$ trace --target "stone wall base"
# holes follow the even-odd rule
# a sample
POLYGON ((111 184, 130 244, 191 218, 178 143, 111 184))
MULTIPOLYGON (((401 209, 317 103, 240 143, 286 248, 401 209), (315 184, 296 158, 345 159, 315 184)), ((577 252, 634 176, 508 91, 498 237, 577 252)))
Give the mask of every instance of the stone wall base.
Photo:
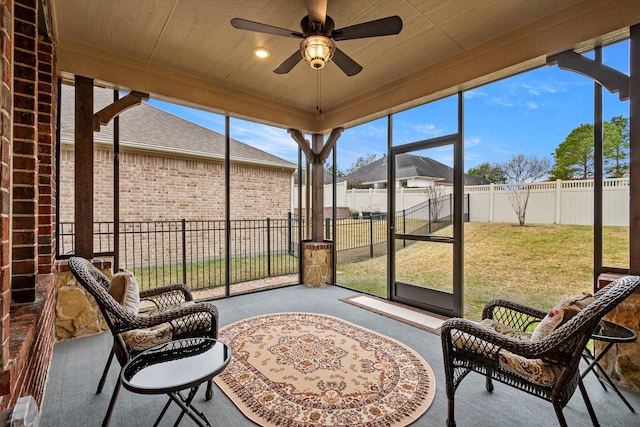
MULTIPOLYGON (((57 339, 62 340, 109 331, 108 327, 95 300, 82 285, 77 282, 70 271, 66 261, 60 261, 56 264, 55 287, 56 296, 55 315, 55 334, 57 339)), ((109 260, 94 260, 93 262, 108 278, 112 276, 111 267, 113 263, 109 260)))
POLYGON ((333 242, 302 242, 302 255, 303 253, 302 264, 303 271, 302 278, 302 283, 308 286, 316 288, 323 287, 333 284, 332 264, 333 242))
MULTIPOLYGON (((614 345, 603 358, 600 363, 616 385, 638 391, 640 391, 640 339, 633 343, 614 345)), ((640 293, 636 292, 630 296, 607 315, 604 317, 609 321, 623 325, 634 330, 640 337, 640 293)), ((604 274, 598 278, 598 287, 601 288, 622 275, 604 274)), ((607 343, 596 342, 596 352, 602 351, 607 343)))

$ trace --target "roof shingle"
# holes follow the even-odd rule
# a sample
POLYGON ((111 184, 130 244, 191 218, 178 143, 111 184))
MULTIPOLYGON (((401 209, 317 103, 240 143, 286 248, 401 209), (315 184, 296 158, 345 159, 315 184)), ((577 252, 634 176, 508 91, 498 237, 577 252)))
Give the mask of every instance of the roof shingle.
MULTIPOLYGON (((126 147, 159 151, 220 159, 224 159, 225 136, 221 134, 144 103, 120 113, 120 147, 126 147)), ((296 169, 296 165, 286 160, 231 138, 230 143, 231 161, 296 169)), ((67 85, 62 85, 61 142, 74 144, 74 87, 67 85)), ((96 112, 113 102, 113 90, 94 87, 94 111, 96 112)), ((102 127, 100 132, 94 132, 94 141, 109 144, 113 142, 113 120, 107 125, 102 127)))
MULTIPOLYGON (((404 179, 416 177, 435 178, 439 183, 453 184, 453 168, 427 157, 418 156, 406 153, 396 155, 396 179, 404 179)), ((340 178, 340 181, 357 182, 364 184, 381 182, 387 180, 387 165, 388 157, 384 156, 370 164, 344 177, 340 178)), ((477 185, 490 184, 485 178, 474 175, 464 174, 464 185, 477 185)))

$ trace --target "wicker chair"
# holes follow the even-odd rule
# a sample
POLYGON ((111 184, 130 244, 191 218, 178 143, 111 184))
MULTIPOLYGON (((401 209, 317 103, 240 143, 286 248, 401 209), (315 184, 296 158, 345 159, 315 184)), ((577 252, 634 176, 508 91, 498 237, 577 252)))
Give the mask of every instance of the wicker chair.
MULTIPOLYGON (((218 314, 216 306, 209 302, 200 302, 187 305, 180 305, 185 302, 193 300, 190 290, 183 284, 168 285, 140 292, 140 301, 150 301, 153 309, 136 316, 130 313, 107 292, 111 281, 90 262, 81 257, 73 257, 69 259, 69 268, 76 279, 94 298, 113 336, 113 346, 99 383, 97 393, 101 392, 114 354, 122 367, 139 352, 128 347, 121 334, 130 331, 148 328, 169 323, 172 331, 172 340, 193 337, 202 337, 217 338, 218 326, 218 314)), ((103 421, 103 426, 108 425, 121 387, 121 379, 119 375, 107 412, 103 421)), ((213 391, 212 380, 207 383, 206 399, 210 399, 213 391)))
POLYGON ((469 320, 456 318, 447 320, 443 325, 441 335, 443 349, 448 409, 447 427, 456 426, 454 415, 454 397, 456 389, 471 370, 486 376, 486 390, 493 392, 493 379, 551 402, 561 426, 567 426, 562 410, 579 386, 593 424, 599 425, 578 370, 582 352, 601 318, 632 293, 640 284, 640 276, 626 276, 610 284, 595 294, 595 300, 567 322, 539 341, 528 341, 516 336, 519 331, 526 331, 530 326, 538 323, 546 316, 547 312, 509 301, 497 300, 488 303, 483 310, 483 319, 490 319, 513 329, 516 333, 508 336, 469 320), (522 362, 537 364, 537 368, 554 372, 552 383, 541 384, 536 378, 517 374, 504 363, 505 357, 513 357, 522 362))

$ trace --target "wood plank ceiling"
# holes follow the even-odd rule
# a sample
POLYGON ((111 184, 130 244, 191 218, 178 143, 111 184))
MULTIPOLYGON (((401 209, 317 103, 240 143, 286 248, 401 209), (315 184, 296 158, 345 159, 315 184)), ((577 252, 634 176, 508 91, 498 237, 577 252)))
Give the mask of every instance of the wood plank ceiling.
POLYGON ((317 72, 301 61, 289 74, 279 75, 271 71, 298 49, 299 40, 238 30, 229 25, 232 18, 239 17, 297 31, 306 11, 304 0, 229 1, 225 0, 149 0, 121 1, 51 0, 54 18, 53 31, 57 42, 58 72, 66 78, 78 74, 95 79, 106 86, 149 93, 153 97, 287 128, 322 133, 339 126, 347 127, 544 64, 548 55, 571 49, 583 50, 600 43, 614 41, 628 36, 628 27, 640 22, 640 8, 634 0, 451 0, 329 0, 327 12, 339 28, 392 15, 399 15, 405 23, 402 32, 393 36, 337 42, 337 46, 365 68, 357 76, 347 77, 332 63, 317 72), (257 59, 252 52, 258 47, 267 48, 271 54, 267 59, 257 59), (319 87, 321 112, 317 111, 319 87))

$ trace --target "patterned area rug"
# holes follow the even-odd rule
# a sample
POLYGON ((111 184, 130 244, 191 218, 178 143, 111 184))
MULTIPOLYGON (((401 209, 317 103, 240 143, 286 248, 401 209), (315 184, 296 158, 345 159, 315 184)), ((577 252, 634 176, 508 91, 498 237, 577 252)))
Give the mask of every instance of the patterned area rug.
POLYGON ((334 317, 308 313, 277 313, 246 319, 223 328, 219 333, 218 339, 230 345, 233 353, 231 361, 225 370, 214 379, 217 384, 248 418, 263 426, 317 427, 322 426, 407 426, 421 416, 429 407, 435 395, 435 377, 429 365, 413 350, 393 339, 334 317))

